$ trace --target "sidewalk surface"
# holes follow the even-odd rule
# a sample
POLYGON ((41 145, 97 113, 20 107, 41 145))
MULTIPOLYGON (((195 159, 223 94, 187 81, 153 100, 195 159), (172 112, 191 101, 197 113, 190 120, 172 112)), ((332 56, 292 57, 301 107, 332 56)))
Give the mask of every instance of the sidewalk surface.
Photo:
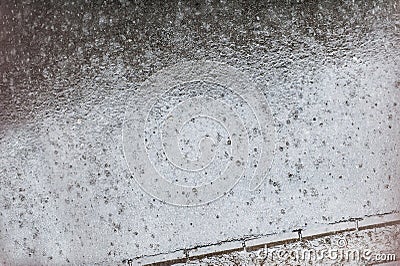
POLYGON ((400 198, 400 76, 399 2, 395 1, 376 2, 372 1, 338 3, 295 1, 282 3, 240 2, 172 2, 152 4, 126 1, 54 1, 44 4, 25 0, 0 2, 0 264, 112 264, 226 242, 274 235, 279 236, 300 229, 306 231, 343 222, 398 214, 400 198))

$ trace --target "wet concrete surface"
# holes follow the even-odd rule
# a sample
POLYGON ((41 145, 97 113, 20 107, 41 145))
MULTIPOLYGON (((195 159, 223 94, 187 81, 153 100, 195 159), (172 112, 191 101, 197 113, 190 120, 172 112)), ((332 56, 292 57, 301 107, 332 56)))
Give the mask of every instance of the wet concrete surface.
POLYGON ((352 3, 344 2, 307 2, 263 3, 250 1, 147 4, 143 2, 50 1, 45 4, 33 1, 5 1, 0 4, 0 197, 0 257, 3 263, 107 263, 227 240, 280 232, 359 217, 399 211, 400 71, 399 5, 396 1, 352 3), (272 166, 264 183, 255 191, 249 192, 241 181, 224 197, 207 205, 195 207, 177 207, 162 202, 145 193, 135 181, 124 159, 122 137, 122 131, 127 101, 137 96, 140 85, 152 75, 166 67, 194 60, 209 60, 225 63, 243 72, 260 85, 270 107, 276 132, 275 151, 272 166))
POLYGON ((317 237, 313 239, 262 247, 254 250, 242 250, 219 255, 215 255, 196 259, 190 259, 185 263, 171 263, 171 265, 254 265, 262 266, 263 265, 378 265, 387 266, 394 265, 398 265, 399 260, 397 255, 400 248, 399 237, 400 229, 399 225, 390 225, 388 226, 358 231, 337 233, 333 235, 317 237))

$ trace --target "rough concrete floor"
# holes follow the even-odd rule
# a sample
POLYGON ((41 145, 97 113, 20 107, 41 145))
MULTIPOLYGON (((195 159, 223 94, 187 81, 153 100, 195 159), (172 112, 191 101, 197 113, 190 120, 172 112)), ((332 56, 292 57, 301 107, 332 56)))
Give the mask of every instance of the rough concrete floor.
MULTIPOLYGON (((203 1, 151 3, 144 1, 64 1, 5 0, 0 2, 0 261, 4 264, 115 264, 125 260, 226 241, 269 234, 279 234, 350 219, 399 212, 400 192, 400 78, 399 1, 338 2, 334 1, 203 1), (193 207, 175 206, 146 193, 138 184, 137 175, 125 161, 123 135, 125 112, 132 100, 153 98, 153 90, 143 91, 142 83, 167 68, 201 60, 220 62, 236 69, 257 85, 269 105, 272 124, 266 125, 275 129, 274 154, 264 182, 254 191, 249 191, 247 179, 242 179, 224 197, 205 205, 193 207)), ((186 136, 200 137, 196 133, 216 128, 200 119, 185 131, 186 136)), ((214 89, 230 89, 218 84, 203 82, 198 95, 213 96, 214 89)), ((157 164, 161 173, 183 185, 186 175, 169 176, 169 165, 157 164)), ((155 160, 162 147, 153 144, 150 153, 136 154, 137 158, 155 160)), ((238 102, 231 105, 231 112, 250 118, 250 111, 238 102)), ((153 136, 150 129, 127 143, 144 143, 153 136)), ((189 157, 198 155, 186 141, 182 138, 183 148, 189 157)), ((157 127, 161 116, 156 111, 151 113, 150 126, 157 127)), ((227 103, 242 98, 226 94, 220 98, 227 103)), ((237 145, 221 137, 221 147, 237 145)))
POLYGON ((400 261, 398 253, 400 249, 400 225, 389 225, 391 226, 380 227, 358 231, 339 233, 323 237, 317 237, 311 240, 300 241, 293 243, 278 245, 274 245, 250 251, 243 250, 219 255, 210 256, 200 259, 190 259, 185 263, 174 263, 170 265, 183 265, 369 265, 393 263, 389 265, 397 265, 400 261))

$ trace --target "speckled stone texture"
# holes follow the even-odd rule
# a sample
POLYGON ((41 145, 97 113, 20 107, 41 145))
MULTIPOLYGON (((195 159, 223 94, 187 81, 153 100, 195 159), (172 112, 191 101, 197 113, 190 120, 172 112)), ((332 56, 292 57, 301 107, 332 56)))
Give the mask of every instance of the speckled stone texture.
POLYGON ((281 232, 370 215, 399 212, 400 192, 400 68, 399 1, 327 2, 286 1, 264 3, 252 1, 199 1, 188 3, 174 2, 151 4, 135 1, 18 1, 4 0, 0 5, 0 262, 6 264, 113 264, 132 258, 214 243, 219 241, 281 232), (122 140, 122 130, 127 101, 133 97, 142 82, 164 68, 191 60, 210 60, 225 63, 243 72, 260 85, 271 109, 276 133, 276 149, 271 169, 264 183, 254 192, 247 191, 245 182, 240 182, 225 197, 201 207, 176 207, 159 201, 142 191, 133 178, 124 159, 122 140))
POLYGON ((251 251, 245 251, 227 252, 226 254, 210 256, 200 259, 191 259, 184 263, 180 263, 170 264, 175 266, 192 265, 213 265, 217 266, 228 265, 250 265, 254 266, 275 265, 333 265, 337 266, 346 265, 374 265, 378 264, 390 266, 398 265, 400 261, 399 255, 400 247, 400 225, 389 225, 391 226, 379 227, 360 231, 346 232, 323 237, 316 237, 315 239, 286 244, 268 246, 251 251))

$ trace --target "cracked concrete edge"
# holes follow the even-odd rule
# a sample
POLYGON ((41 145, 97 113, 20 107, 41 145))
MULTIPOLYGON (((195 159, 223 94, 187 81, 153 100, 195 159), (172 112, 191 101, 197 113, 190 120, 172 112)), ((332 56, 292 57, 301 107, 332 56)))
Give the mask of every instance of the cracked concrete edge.
POLYGON ((171 265, 180 262, 184 262, 188 259, 219 255, 241 250, 255 250, 267 246, 273 246, 284 243, 289 243, 297 241, 301 239, 311 239, 325 236, 347 231, 363 230, 377 227, 381 227, 393 224, 400 224, 400 212, 394 211, 390 213, 380 214, 360 218, 353 218, 328 224, 317 224, 309 228, 305 227, 290 231, 265 235, 261 236, 245 237, 241 239, 232 240, 219 243, 185 249, 177 250, 167 253, 151 255, 138 258, 124 260, 123 263, 130 265, 171 265))

